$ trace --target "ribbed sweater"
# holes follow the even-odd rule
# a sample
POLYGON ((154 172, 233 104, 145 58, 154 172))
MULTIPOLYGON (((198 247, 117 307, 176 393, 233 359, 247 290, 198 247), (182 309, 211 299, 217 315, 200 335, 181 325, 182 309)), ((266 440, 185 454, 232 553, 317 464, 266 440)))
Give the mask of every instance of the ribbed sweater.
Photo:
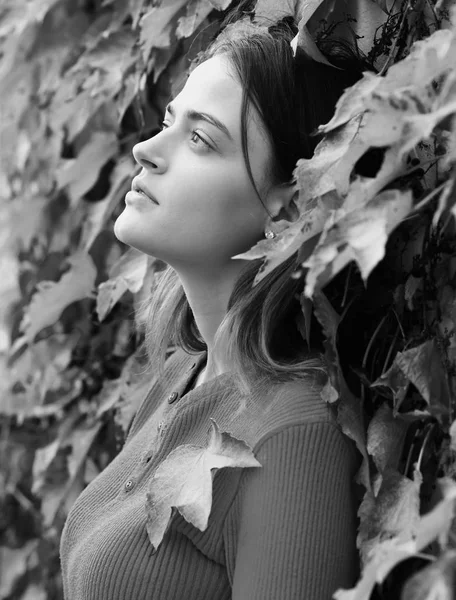
POLYGON ((353 481, 360 460, 354 446, 341 432, 331 409, 320 397, 321 384, 312 379, 276 384, 259 384, 249 395, 241 392, 234 373, 228 372, 189 390, 189 384, 206 358, 206 351, 193 356, 178 348, 167 360, 163 377, 154 380, 133 421, 123 448, 110 464, 83 490, 69 512, 61 538, 60 552, 65 600, 330 600, 336 589, 353 587, 359 574, 356 544, 357 509, 353 481), (211 510, 207 528, 201 531, 186 521, 176 509, 160 545, 155 553, 146 531, 146 495, 154 472, 172 450, 183 444, 205 445, 212 417, 221 430, 247 442, 262 466, 258 468, 222 468, 214 472, 211 510))

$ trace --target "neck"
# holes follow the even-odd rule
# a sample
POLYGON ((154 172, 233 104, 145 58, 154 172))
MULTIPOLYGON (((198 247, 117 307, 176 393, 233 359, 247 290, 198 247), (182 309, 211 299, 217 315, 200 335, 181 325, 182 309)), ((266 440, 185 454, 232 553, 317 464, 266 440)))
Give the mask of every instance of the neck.
POLYGON ((199 331, 207 347, 207 360, 206 367, 202 373, 200 383, 208 380, 223 373, 229 369, 228 365, 220 363, 220 359, 215 359, 214 346, 214 338, 219 326, 227 312, 228 302, 234 287, 235 282, 244 266, 248 261, 237 259, 231 261, 228 265, 211 267, 207 265, 194 269, 173 267, 178 275, 195 319, 199 331))

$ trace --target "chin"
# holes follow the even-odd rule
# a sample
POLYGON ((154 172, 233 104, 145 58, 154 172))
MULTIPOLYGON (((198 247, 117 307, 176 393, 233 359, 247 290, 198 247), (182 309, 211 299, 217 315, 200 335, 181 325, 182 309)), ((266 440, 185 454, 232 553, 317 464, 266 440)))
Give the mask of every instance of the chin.
POLYGON ((123 233, 121 224, 119 224, 119 222, 121 215, 119 215, 114 224, 113 230, 114 234, 118 240, 124 243, 129 243, 125 241, 123 233))

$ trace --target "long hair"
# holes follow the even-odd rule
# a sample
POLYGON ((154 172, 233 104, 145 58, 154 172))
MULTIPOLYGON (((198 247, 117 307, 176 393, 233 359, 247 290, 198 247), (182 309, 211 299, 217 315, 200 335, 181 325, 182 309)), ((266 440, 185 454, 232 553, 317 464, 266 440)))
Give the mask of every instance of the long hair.
MULTIPOLYGON (((263 205, 251 173, 247 142, 247 122, 250 103, 257 109, 271 141, 275 159, 271 175, 278 182, 291 182, 298 158, 311 158, 318 140, 314 133, 318 125, 330 121, 337 101, 344 89, 360 78, 365 65, 355 54, 336 44, 323 50, 333 63, 342 68, 338 69, 310 59, 299 50, 294 58, 290 42, 298 30, 287 18, 270 27, 260 27, 245 19, 226 24, 222 32, 198 58, 196 65, 221 52, 228 57, 243 87, 243 98, 241 114, 242 149, 249 176, 263 205)), ((309 349, 298 329, 296 320, 301 310, 299 296, 302 290, 302 280, 291 277, 298 267, 296 252, 253 287, 253 282, 263 260, 252 260, 245 266, 235 284, 229 300, 227 312, 215 335, 214 350, 221 364, 226 365, 238 375, 241 388, 247 393, 257 381, 281 382, 308 378, 311 374, 322 370, 322 363, 315 349, 309 349)), ((162 375, 168 346, 175 345, 191 354, 200 353, 207 347, 198 330, 194 317, 177 274, 169 265, 158 277, 156 287, 149 301, 138 312, 139 319, 145 324, 145 343, 150 368, 162 375)))

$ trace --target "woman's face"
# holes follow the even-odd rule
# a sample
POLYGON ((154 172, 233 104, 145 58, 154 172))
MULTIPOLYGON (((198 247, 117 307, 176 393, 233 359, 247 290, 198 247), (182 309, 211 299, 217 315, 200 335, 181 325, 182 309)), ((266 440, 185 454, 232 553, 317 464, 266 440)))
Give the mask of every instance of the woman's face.
MULTIPOLYGON (((220 265, 229 261, 231 257, 247 250, 263 237, 267 214, 249 178, 241 147, 241 116, 242 88, 225 56, 219 54, 199 65, 190 75, 183 89, 173 100, 164 117, 164 129, 154 137, 137 144, 132 151, 135 159, 143 168, 133 182, 133 189, 136 182, 157 200, 158 205, 146 196, 129 192, 126 197, 126 206, 115 222, 114 231, 119 240, 175 267, 186 265, 220 265)), ((248 121, 249 156, 254 179, 261 194, 269 182, 269 166, 271 162, 271 147, 262 129, 259 118, 252 107, 248 121)))

